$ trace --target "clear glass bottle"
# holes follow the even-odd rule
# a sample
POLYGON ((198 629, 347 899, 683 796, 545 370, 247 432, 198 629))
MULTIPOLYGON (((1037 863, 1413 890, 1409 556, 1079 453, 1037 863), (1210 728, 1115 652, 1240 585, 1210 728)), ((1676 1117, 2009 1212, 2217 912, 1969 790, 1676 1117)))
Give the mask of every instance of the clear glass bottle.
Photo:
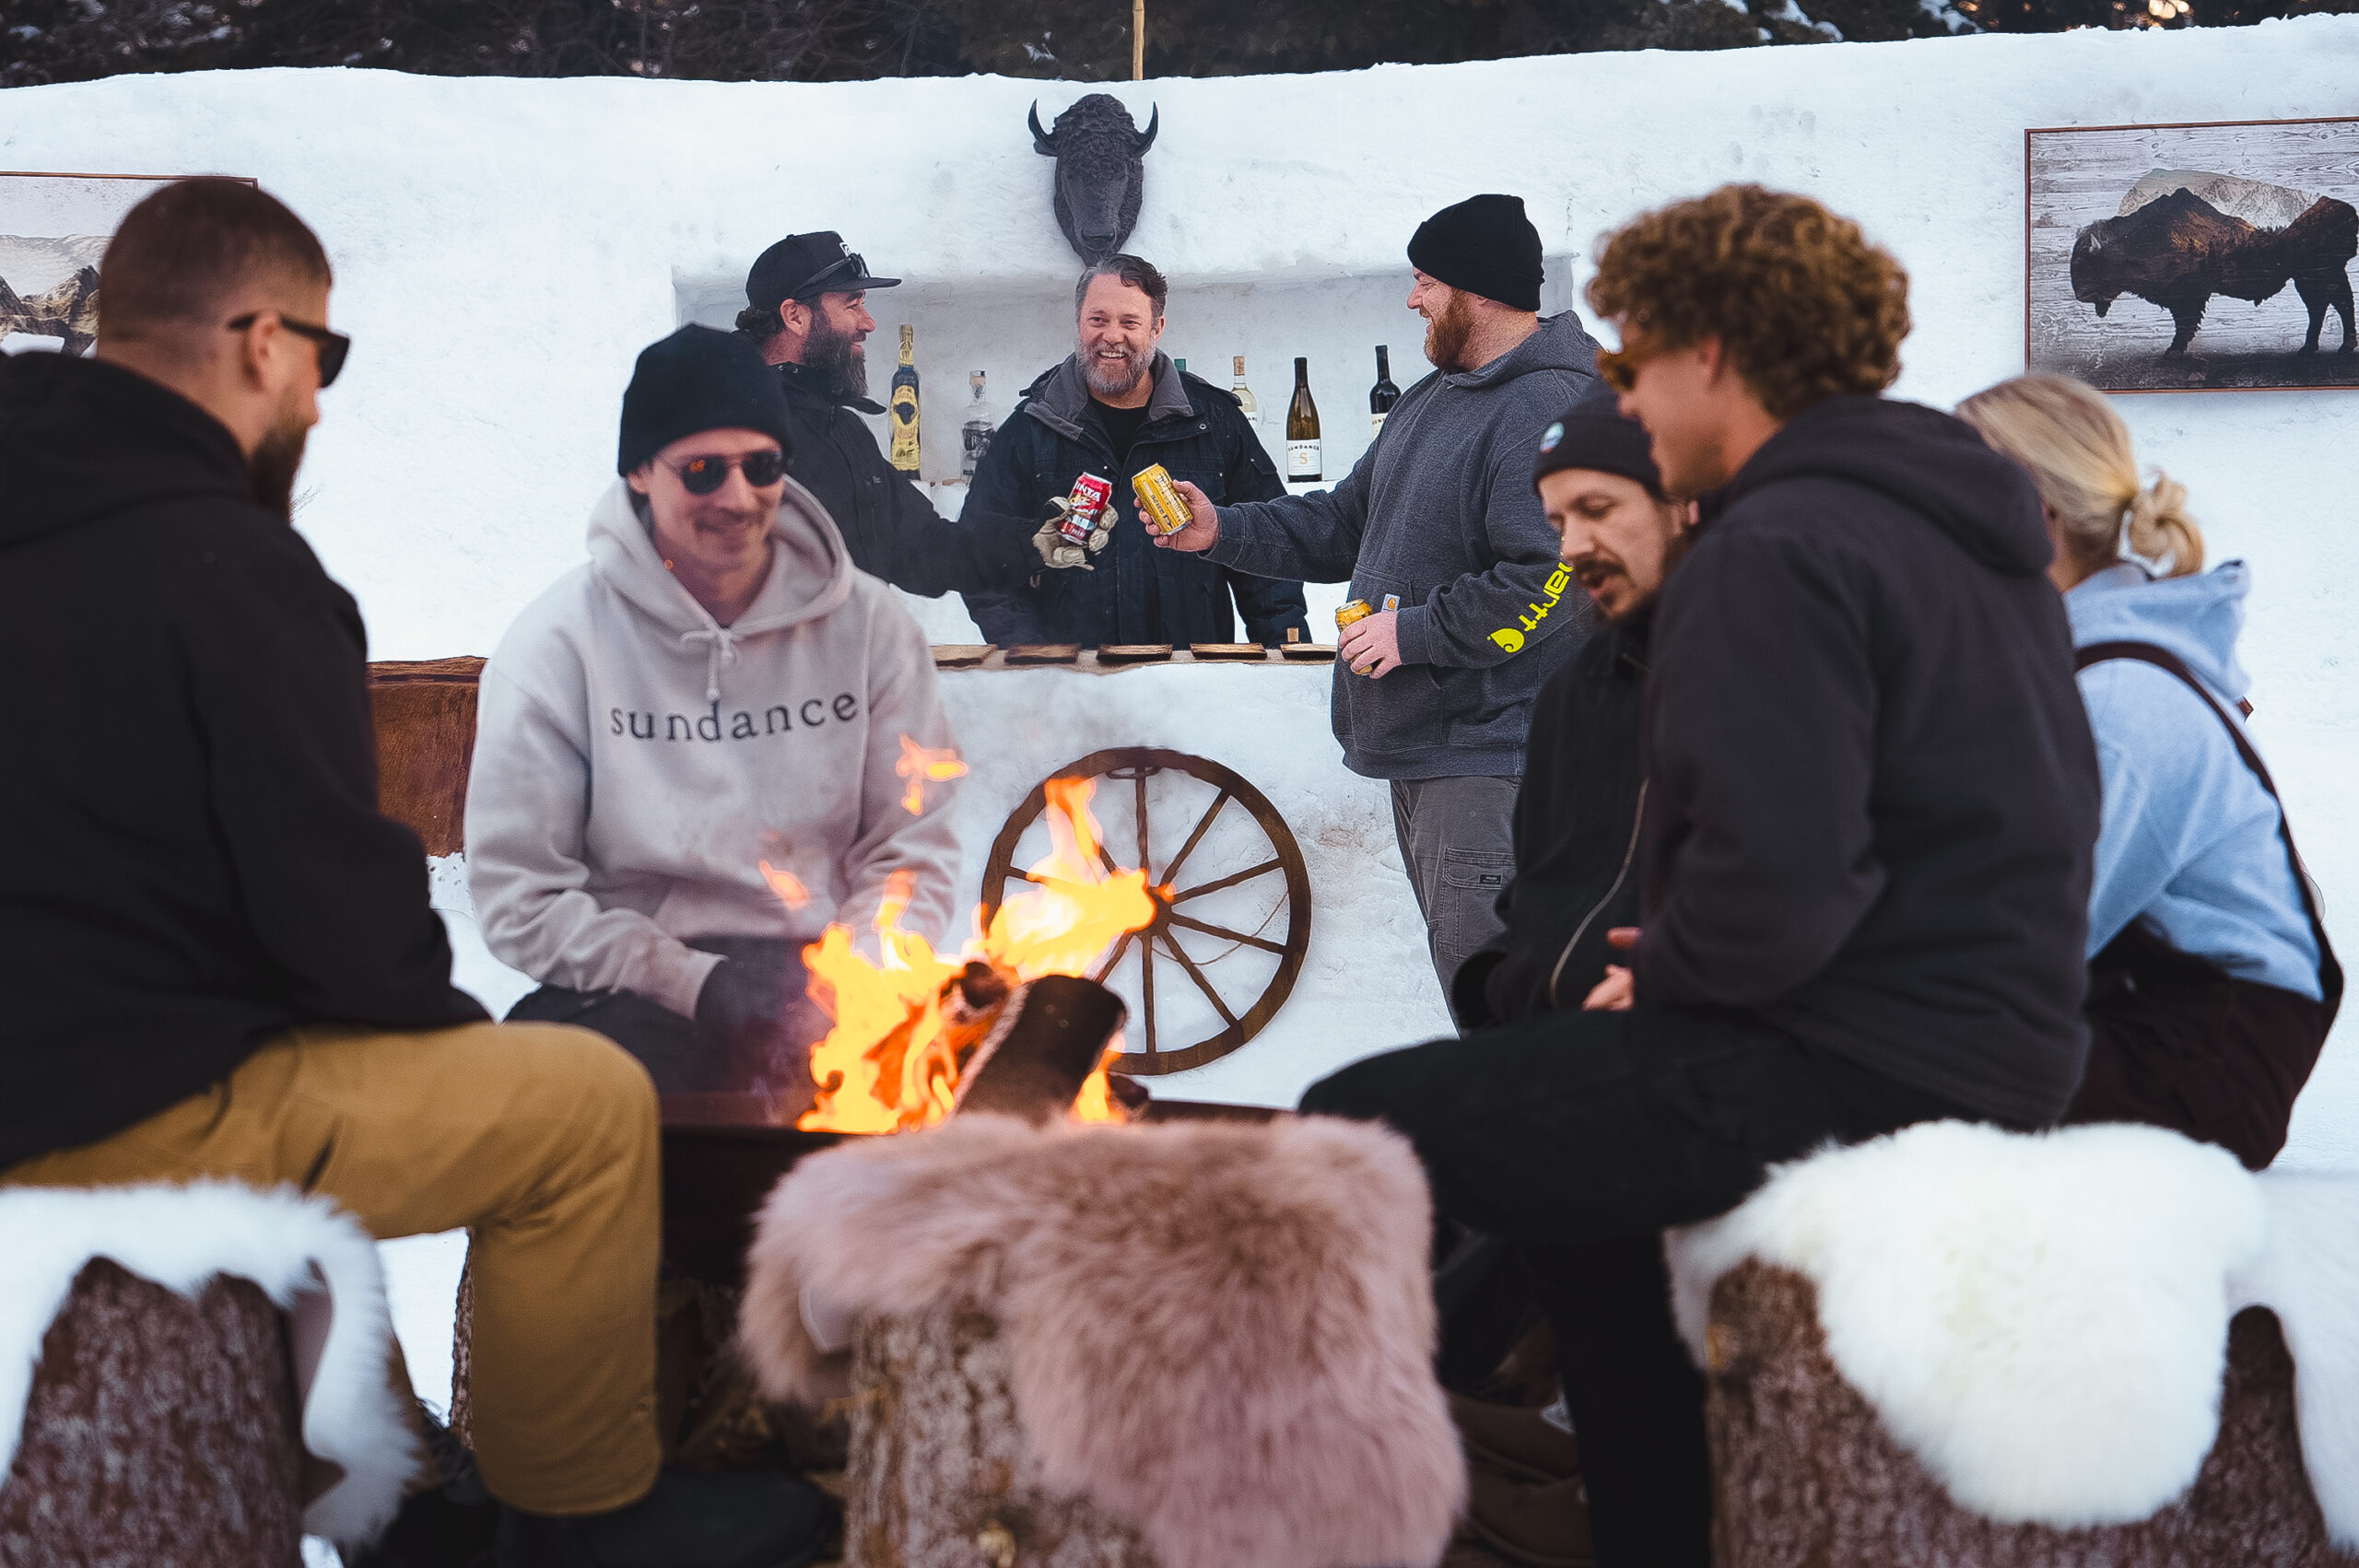
POLYGON ((986 372, 978 369, 970 373, 971 398, 962 424, 961 476, 971 485, 980 463, 987 454, 992 441, 1003 420, 1002 413, 987 397, 986 372))
POLYGON ((1242 411, 1248 422, 1258 427, 1262 423, 1257 402, 1246 380, 1245 358, 1241 354, 1234 357, 1234 378, 1231 391, 1238 401, 1242 411))

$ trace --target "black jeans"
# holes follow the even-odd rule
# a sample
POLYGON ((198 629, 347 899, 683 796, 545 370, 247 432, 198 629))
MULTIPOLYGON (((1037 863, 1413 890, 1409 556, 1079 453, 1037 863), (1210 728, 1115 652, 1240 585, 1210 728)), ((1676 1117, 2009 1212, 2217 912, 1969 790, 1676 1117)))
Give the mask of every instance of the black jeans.
POLYGON ((1602 1567, 1701 1568, 1709 1562, 1709 1476, 1703 1420, 1703 1384, 1673 1332, 1660 1232, 1726 1212, 1759 1185, 1767 1166, 1831 1141, 1855 1141, 1919 1121, 1977 1114, 1814 1047, 1742 1012, 1642 1008, 1629 1012, 1552 1012, 1363 1060, 1311 1086, 1303 1111, 1386 1120, 1413 1140, 1443 1214, 1519 1245, 1555 1331, 1568 1406, 1580 1441, 1593 1534, 1602 1567))
POLYGON ((806 996, 807 974, 799 956, 803 943, 780 939, 726 936, 687 938, 687 945, 778 974, 780 1027, 762 1061, 744 1062, 718 1043, 702 1038, 695 1022, 642 995, 626 990, 583 991, 546 985, 516 1002, 507 1020, 565 1023, 589 1028, 615 1041, 647 1068, 660 1094, 698 1091, 763 1090, 806 1106, 810 1097, 808 1051, 830 1028, 827 1014, 806 996))

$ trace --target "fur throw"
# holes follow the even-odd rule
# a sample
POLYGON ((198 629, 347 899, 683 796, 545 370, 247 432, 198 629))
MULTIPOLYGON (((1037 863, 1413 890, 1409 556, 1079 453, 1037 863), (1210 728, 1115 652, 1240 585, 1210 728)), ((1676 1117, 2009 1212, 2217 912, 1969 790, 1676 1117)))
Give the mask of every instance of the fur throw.
POLYGON ((1213 1123, 1130 1127, 1033 1126, 1002 1116, 962 1116, 930 1130, 852 1142, 805 1159, 781 1182, 760 1214, 740 1322, 744 1348, 771 1398, 809 1399, 840 1387, 840 1369, 814 1343, 803 1311, 806 1294, 852 1315, 901 1316, 964 1299, 997 1319, 1008 1349, 1011 1388, 1042 1487, 1084 1497, 1134 1525, 1161 1568, 1378 1568, 1438 1561, 1466 1491, 1462 1457, 1431 1366, 1436 1328, 1428 1281, 1430 1205, 1415 1156, 1393 1133, 1319 1117, 1261 1126, 1213 1123))
POLYGON ((305 1531, 345 1542, 373 1539, 396 1511, 420 1455, 408 1410, 387 1379, 391 1328, 376 1245, 358 1224, 325 1199, 305 1197, 289 1187, 263 1191, 223 1180, 106 1188, 0 1188, 0 1478, 16 1452, 44 1336, 85 1264, 99 1257, 193 1300, 216 1275, 250 1280, 291 1316, 288 1336, 302 1405, 301 1430, 305 1450, 343 1472, 304 1512, 305 1531))
POLYGON ((1828 1355, 1889 1429, 1963 1506, 2000 1521, 2069 1528, 2142 1520, 2186 1492, 2215 1441, 2229 1318, 2247 1304, 2275 1309, 2295 1362, 2306 1467, 2338 1545, 2359 1545, 2359 1183, 2252 1176, 2225 1152, 2156 1128, 2107 1124, 2020 1135, 1986 1126, 1941 1121, 1778 1166, 1763 1188, 1731 1213, 1666 1237, 1681 1332, 1702 1363, 1711 1286, 1748 1257, 1798 1271, 1814 1283, 1828 1355))

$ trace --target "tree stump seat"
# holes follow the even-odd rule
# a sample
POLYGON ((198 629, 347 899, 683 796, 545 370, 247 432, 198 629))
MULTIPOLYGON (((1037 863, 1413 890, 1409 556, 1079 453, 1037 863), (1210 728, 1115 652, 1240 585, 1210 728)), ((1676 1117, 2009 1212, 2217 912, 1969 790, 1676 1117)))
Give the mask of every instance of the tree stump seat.
POLYGON ((1905 1563, 1980 1568, 2359 1568, 2359 1556, 2332 1547, 2306 1472, 2295 1418, 2294 1368, 2274 1314, 2248 1307, 2232 1320, 2217 1438, 2190 1490, 2154 1515, 2130 1525, 2077 1529, 2000 1523, 1963 1509, 1883 1425, 1870 1404, 1843 1376, 1827 1352, 1813 1285, 1799 1273, 1751 1260, 1722 1276, 1713 1288, 1707 1348, 1708 1418, 1712 1463, 1716 1568, 1881 1568, 1905 1563))
POLYGON ((14 1568, 82 1568, 86 1565, 237 1564, 241 1568, 295 1568, 301 1561, 305 1466, 299 1410, 284 1317, 261 1287, 246 1280, 217 1276, 193 1300, 100 1257, 84 1266, 41 1341, 18 1446, 0 1491, 0 1562, 14 1568))
POLYGON ((846 1568, 1156 1568, 1156 1561, 1133 1529, 1082 1498, 1055 1495, 1027 1480, 1027 1436, 1009 1385, 1007 1352, 995 1319, 975 1304, 957 1301, 912 1316, 865 1318, 854 1337, 845 1550, 846 1568))

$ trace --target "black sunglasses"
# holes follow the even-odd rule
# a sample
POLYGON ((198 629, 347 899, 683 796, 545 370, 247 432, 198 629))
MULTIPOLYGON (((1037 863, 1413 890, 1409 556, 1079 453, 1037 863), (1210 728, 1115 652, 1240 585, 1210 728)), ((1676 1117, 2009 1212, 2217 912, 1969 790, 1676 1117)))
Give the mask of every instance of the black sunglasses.
MULTIPOLYGON (((351 345, 351 338, 321 326, 303 322, 274 310, 286 329, 312 341, 317 346, 320 375, 320 387, 323 390, 333 384, 343 368, 351 345)), ((249 328, 265 312, 257 311, 245 314, 226 323, 224 329, 242 331, 249 328)))
POLYGON ((843 257, 808 277, 793 297, 799 301, 808 303, 819 295, 829 291, 827 280, 846 274, 855 278, 866 275, 866 266, 863 256, 848 252, 843 257))
POLYGON ((780 483, 786 476, 786 458, 782 451, 775 449, 756 451, 736 459, 716 455, 699 455, 676 464, 663 464, 675 474, 684 488, 695 496, 711 495, 722 487, 733 467, 742 472, 748 486, 758 490, 780 483))

